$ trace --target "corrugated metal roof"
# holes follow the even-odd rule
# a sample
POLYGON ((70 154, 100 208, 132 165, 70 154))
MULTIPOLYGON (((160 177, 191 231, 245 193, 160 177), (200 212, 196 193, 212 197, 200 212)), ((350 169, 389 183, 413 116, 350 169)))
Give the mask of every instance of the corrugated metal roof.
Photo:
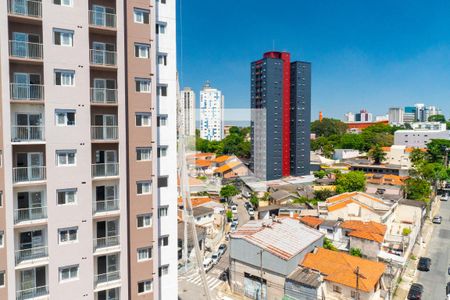
POLYGON ((241 227, 231 235, 231 238, 239 239, 243 239, 255 245, 260 248, 273 254, 285 260, 289 260, 295 256, 313 243, 320 239, 323 235, 322 233, 305 225, 300 223, 299 221, 288 218, 281 218, 276 221, 270 220, 259 220, 251 221, 241 227))

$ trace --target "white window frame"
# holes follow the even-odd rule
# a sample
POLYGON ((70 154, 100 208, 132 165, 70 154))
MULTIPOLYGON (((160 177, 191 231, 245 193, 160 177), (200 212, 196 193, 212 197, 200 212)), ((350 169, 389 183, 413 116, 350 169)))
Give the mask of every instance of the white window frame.
POLYGON ((163 235, 165 236, 161 236, 159 239, 159 246, 161 247, 165 247, 169 245, 169 235, 163 235), (167 239, 167 244, 163 245, 162 242, 164 240, 167 239))
POLYGON ((145 247, 137 249, 137 260, 138 262, 147 261, 152 259, 152 247, 145 247), (144 257, 141 258, 141 254, 144 254, 144 257))
POLYGON ((136 184, 137 192, 136 190, 137 195, 147 195, 152 194, 152 181, 150 180, 146 180, 148 181, 137 181, 136 184), (148 189, 144 189, 147 191, 144 191, 143 187, 148 185, 148 189), (139 191, 139 190, 141 190, 140 194, 139 191))
POLYGON ((148 10, 138 8, 134 8, 133 13, 133 17, 134 23, 140 24, 148 24, 151 22, 149 20, 150 16, 150 11, 148 10), (148 14, 147 20, 149 21, 146 23, 145 20, 145 14, 148 14), (142 20, 139 20, 140 19, 142 20))
POLYGON ((168 124, 168 116, 166 115, 160 115, 159 118, 159 126, 162 127, 167 126, 168 124))
POLYGON ((138 293, 139 295, 152 292, 153 290, 153 280, 143 280, 145 281, 138 282, 138 293), (141 292, 139 292, 139 285, 142 285, 143 287, 143 291, 141 292))
POLYGON ((136 150, 136 160, 139 161, 151 161, 152 159, 152 147, 137 147, 136 150), (145 159, 142 158, 144 157, 145 159))
POLYGON ((58 5, 65 7, 73 7, 73 0, 59 0, 60 3, 59 4, 54 2, 56 2, 56 0, 53 0, 53 4, 58 5), (65 3, 68 2, 68 4, 65 3))
POLYGON ((54 28, 53 31, 53 44, 57 46, 68 47, 73 47, 74 41, 74 32, 73 30, 69 30, 57 28, 54 28), (60 37, 60 42, 58 45, 56 42, 56 34, 59 33, 60 37), (70 39, 70 43, 68 44, 62 42, 66 39, 64 39, 65 36, 70 39))
POLYGON ((0 248, 4 248, 5 242, 5 238, 4 231, 0 231, 0 248))
POLYGON ((168 62, 168 54, 166 53, 159 53, 157 56, 157 61, 158 65, 160 65, 167 66, 168 62))
POLYGON ((157 22, 156 25, 157 29, 156 27, 156 34, 166 34, 167 32, 167 23, 159 22, 157 22))
POLYGON ((165 264, 167 265, 161 265, 163 266, 159 267, 159 276, 161 277, 169 274, 169 264, 165 264))
POLYGON ((79 279, 79 265, 73 265, 69 266, 59 267, 59 282, 63 283, 66 282, 74 281, 79 279), (64 271, 68 271, 69 277, 64 279, 63 277, 63 273, 64 271), (71 273, 76 273, 76 276, 75 276, 71 273))
POLYGON ((67 227, 69 228, 64 228, 58 229, 58 243, 62 245, 66 244, 70 244, 77 243, 78 241, 78 227, 67 227), (70 236, 70 231, 75 231, 75 236, 76 238, 72 240, 70 239, 71 235, 70 236), (64 240, 64 241, 61 239, 62 235, 62 233, 66 233, 63 235, 67 237, 67 240, 64 240))
POLYGON ((163 206, 160 206, 158 210, 158 215, 159 217, 163 217, 168 216, 168 212, 169 206, 167 205, 163 206), (165 213, 162 213, 163 212, 165 213))
POLYGON ((77 189, 75 188, 72 188, 68 189, 59 189, 56 191, 57 195, 57 204, 58 206, 75 205, 77 204, 77 189), (59 196, 61 192, 61 195, 63 192, 64 196, 64 203, 59 203, 59 196), (73 193, 73 201, 70 202, 70 197, 68 197, 68 193, 73 193))
POLYGON ((168 85, 166 84, 161 84, 157 86, 157 96, 162 97, 167 97, 168 95, 168 85), (165 91, 165 95, 163 95, 163 91, 165 91))
POLYGON ((56 69, 54 70, 55 78, 55 84, 56 86, 69 87, 74 87, 75 85, 75 71, 73 70, 66 70, 56 69), (58 86, 57 81, 58 73, 60 73, 60 83, 58 86), (70 84, 66 84, 65 81, 68 80, 70 81, 70 84), (67 77, 64 79, 63 81, 63 77, 67 77))
POLYGON ((69 167, 76 166, 76 150, 56 150, 56 166, 61 167, 69 167), (61 157, 63 156, 65 157, 65 161, 66 163, 61 164, 60 161, 60 157, 61 157), (69 163, 69 155, 72 154, 73 154, 73 163, 69 163))
POLYGON ((143 59, 148 59, 150 56, 150 45, 146 44, 139 43, 135 43, 135 57, 143 59), (144 50, 146 55, 142 56, 141 55, 144 50))
POLYGON ((55 122, 56 126, 61 127, 71 127, 76 125, 76 110, 70 110, 60 109, 56 109, 55 112, 55 122), (69 124, 68 114, 73 112, 74 116, 73 124, 69 124), (64 115, 63 118, 64 118, 63 123, 59 123, 59 115, 64 115))
POLYGON ((136 121, 135 119, 136 128, 137 127, 151 127, 152 123, 151 117, 152 117, 151 113, 139 112, 135 114, 136 121), (141 125, 138 125, 138 117, 141 118, 141 125), (143 120, 148 120, 148 122, 143 122, 143 120))
POLYGON ((0 271, 0 277, 1 277, 3 281, 2 285, 0 282, 0 288, 4 288, 6 285, 6 272, 4 271, 0 271))
POLYGON ((160 157, 165 157, 167 156, 167 152, 168 146, 162 146, 158 148, 159 150, 159 157, 162 158, 160 157))
POLYGON ((153 220, 152 215, 151 213, 147 214, 141 214, 136 217, 136 225, 138 229, 141 229, 148 228, 152 227, 153 220), (139 226, 140 219, 142 219, 142 226, 139 226))
POLYGON ((139 93, 151 93, 152 83, 151 79, 141 78, 135 78, 136 88, 136 92, 139 93), (139 85, 139 91, 138 88, 138 83, 139 85), (143 90, 142 87, 145 87, 143 90))

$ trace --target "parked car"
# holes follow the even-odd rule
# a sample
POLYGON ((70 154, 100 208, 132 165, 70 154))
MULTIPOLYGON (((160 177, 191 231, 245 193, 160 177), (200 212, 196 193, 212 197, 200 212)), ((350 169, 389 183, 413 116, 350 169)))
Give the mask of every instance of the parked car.
POLYGON ((218 251, 214 253, 213 253, 211 257, 212 262, 214 265, 218 263, 220 259, 220 255, 218 251))
POLYGON ((449 195, 447 194, 445 194, 441 196, 440 199, 442 201, 448 201, 449 197, 449 195))
POLYGON ((450 296, 450 282, 447 282, 446 291, 446 295, 449 296, 450 296))
POLYGON ((209 257, 208 257, 204 259, 203 263, 203 267, 206 273, 207 272, 213 267, 213 262, 211 258, 209 257))
POLYGON ((218 249, 218 253, 219 252, 221 256, 224 255, 227 249, 227 245, 225 244, 221 244, 218 249))
POLYGON ((238 213, 237 208, 236 204, 235 206, 234 204, 232 207, 231 205, 231 210, 233 214, 237 214, 238 213))
POLYGON ((450 267, 448 267, 448 275, 450 275, 450 267))
POLYGON ((238 225, 233 222, 231 225, 230 231, 232 232, 236 231, 237 227, 237 226, 238 225))
POLYGON ((433 223, 436 224, 441 224, 442 220, 442 217, 440 216, 435 216, 432 220, 433 223))
POLYGON ((417 283, 413 283, 410 288, 407 298, 409 300, 420 300, 422 296, 423 291, 423 287, 421 284, 417 283))
POLYGON ((239 223, 238 217, 234 217, 232 223, 235 223, 236 225, 236 227, 239 223))
POLYGON ((226 281, 228 280, 229 274, 229 270, 228 268, 224 270, 219 276, 219 280, 226 281))
POLYGON ((429 271, 431 266, 431 259, 426 257, 421 257, 419 260, 418 264, 417 269, 421 271, 429 271))
POLYGON ((253 208, 249 208, 248 210, 248 214, 251 216, 254 216, 254 209, 253 208))

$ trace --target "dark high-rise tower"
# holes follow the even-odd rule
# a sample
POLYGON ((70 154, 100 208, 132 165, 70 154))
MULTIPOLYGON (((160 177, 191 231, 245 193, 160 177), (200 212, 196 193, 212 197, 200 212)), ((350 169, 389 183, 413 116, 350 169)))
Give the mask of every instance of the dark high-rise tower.
POLYGON ((290 54, 286 52, 267 52, 261 60, 256 61, 251 64, 251 104, 252 112, 251 133, 252 151, 251 168, 257 177, 267 180, 271 180, 292 175, 297 176, 310 174, 310 115, 311 93, 311 64, 306 62, 290 62, 290 54))

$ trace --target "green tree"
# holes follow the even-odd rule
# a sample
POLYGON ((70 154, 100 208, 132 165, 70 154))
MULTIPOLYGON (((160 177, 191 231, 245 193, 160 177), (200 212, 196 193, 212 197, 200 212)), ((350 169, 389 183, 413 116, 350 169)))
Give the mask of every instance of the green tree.
POLYGON ((394 140, 393 133, 394 129, 390 126, 385 124, 376 124, 366 128, 362 131, 361 135, 364 141, 363 149, 361 150, 368 151, 374 145, 379 145, 382 147, 391 146, 394 140))
POLYGON ((260 207, 259 206, 259 199, 253 192, 250 199, 250 203, 256 208, 260 207))
POLYGON ((337 248, 333 245, 331 240, 330 239, 325 237, 323 241, 323 248, 334 251, 337 251, 337 248))
POLYGON ((365 190, 366 182, 366 178, 364 173, 360 171, 350 171, 349 173, 343 174, 338 175, 336 181, 336 191, 338 194, 346 192, 360 191, 364 191, 365 190))
POLYGON ((325 177, 327 175, 326 171, 322 170, 317 171, 313 172, 313 175, 317 178, 321 179, 325 177))
POLYGON ((232 211, 228 210, 226 212, 227 221, 230 222, 231 222, 232 218, 233 220, 233 215, 232 211))
POLYGON ((358 134, 347 133, 342 135, 340 139, 339 145, 338 147, 342 149, 349 149, 364 150, 365 146, 365 142, 363 136, 359 134, 358 134))
POLYGON ((402 233, 403 236, 407 236, 413 231, 409 228, 403 228, 402 233))
POLYGON ((311 125, 311 132, 316 134, 317 137, 327 137, 333 135, 339 135, 339 136, 343 134, 347 131, 347 125, 341 121, 336 119, 327 118, 323 118, 322 121, 318 120, 314 121, 311 125))
POLYGON ((431 162, 436 162, 443 163, 444 161, 445 155, 449 155, 449 152, 446 152, 446 149, 450 148, 450 140, 440 139, 433 139, 427 145, 428 160, 431 162))
POLYGON ((361 249, 357 248, 350 248, 349 254, 353 256, 360 257, 362 257, 362 253, 361 249))
POLYGON ((443 115, 437 114, 439 115, 434 115, 429 117, 428 120, 430 122, 436 122, 445 123, 447 122, 445 116, 443 115))
POLYGON ((425 163, 426 163, 427 155, 425 152, 420 149, 416 148, 414 148, 410 154, 410 160, 413 166, 414 167, 416 168, 425 163))
POLYGON ((380 145, 374 145, 370 150, 368 154, 370 158, 374 161, 374 163, 378 165, 382 163, 386 158, 387 155, 380 145))
POLYGON ((222 187, 220 191, 220 196, 227 199, 239 194, 239 190, 233 185, 226 185, 222 187))
POLYGON ((427 180, 420 178, 410 177, 412 178, 408 178, 405 182, 404 190, 407 199, 428 202, 430 198, 432 191, 430 184, 427 180))
POLYGON ((330 190, 326 189, 321 189, 323 190, 318 190, 314 191, 314 198, 318 200, 319 201, 324 201, 329 198, 333 196, 334 194, 334 192, 330 190))

